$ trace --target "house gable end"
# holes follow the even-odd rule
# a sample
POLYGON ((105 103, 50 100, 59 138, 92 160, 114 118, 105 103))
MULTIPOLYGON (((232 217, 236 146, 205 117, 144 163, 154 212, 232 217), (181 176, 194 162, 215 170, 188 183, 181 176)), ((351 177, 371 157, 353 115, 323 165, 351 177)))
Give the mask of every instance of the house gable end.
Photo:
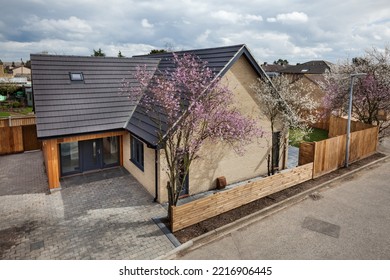
MULTIPOLYGON (((225 47, 204 49, 174 52, 179 55, 186 53, 192 54, 207 62, 207 66, 214 72, 216 77, 223 77, 241 57, 245 57, 245 58, 256 73, 258 77, 265 79, 269 79, 266 74, 253 57, 246 45, 242 44, 242 45, 229 46, 225 47)), ((157 124, 154 124, 144 112, 140 106, 137 107, 128 123, 126 124, 125 128, 132 133, 143 140, 151 146, 157 147, 158 142, 156 132, 158 131, 157 124)), ((159 71, 165 71, 174 67, 173 59, 173 53, 162 53, 157 54, 138 56, 134 57, 152 57, 161 59, 158 68, 159 71)))

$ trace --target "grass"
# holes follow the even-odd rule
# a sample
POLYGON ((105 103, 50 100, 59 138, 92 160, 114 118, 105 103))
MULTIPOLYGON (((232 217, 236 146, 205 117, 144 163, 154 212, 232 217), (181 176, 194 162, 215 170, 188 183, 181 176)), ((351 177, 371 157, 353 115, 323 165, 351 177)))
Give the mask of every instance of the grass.
POLYGON ((33 108, 31 107, 26 107, 22 109, 20 113, 28 115, 26 114, 28 114, 32 112, 33 110, 33 108))
POLYGON ((7 117, 11 115, 14 112, 18 114, 27 115, 33 111, 33 108, 31 107, 26 107, 22 108, 19 108, 11 110, 6 110, 8 109, 2 110, 0 108, 0 117, 7 117))
POLYGON ((10 113, 6 112, 4 112, 0 111, 0 117, 6 117, 10 116, 10 113))
POLYGON ((290 145, 297 147, 299 147, 299 144, 302 142, 311 142, 320 141, 328 138, 328 132, 329 131, 316 128, 312 128, 312 132, 305 137, 302 141, 297 141, 291 140, 297 138, 296 136, 301 132, 297 130, 290 129, 289 133, 290 135, 290 141, 291 139, 290 145))

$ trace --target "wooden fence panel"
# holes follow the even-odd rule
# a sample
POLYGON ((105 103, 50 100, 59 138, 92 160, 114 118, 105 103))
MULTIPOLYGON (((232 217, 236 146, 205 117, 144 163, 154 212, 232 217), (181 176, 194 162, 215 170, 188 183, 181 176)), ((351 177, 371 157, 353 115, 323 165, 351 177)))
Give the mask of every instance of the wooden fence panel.
POLYGON ((290 187, 297 184, 311 179, 313 170, 313 162, 305 165, 255 181, 242 186, 239 186, 225 191, 214 193, 214 194, 180 206, 172 207, 173 222, 171 226, 172 233, 181 229, 218 215, 256 200, 269 195, 290 187))
MULTIPOLYGON (((335 170, 345 165, 346 145, 346 134, 338 136, 314 143, 314 159, 313 178, 315 178, 335 170)), ((374 154, 377 150, 378 136, 378 127, 373 127, 351 133, 349 155, 349 163, 351 163, 374 154)))
POLYGON ((2 127, 0 131, 0 155, 7 154, 22 152, 23 152, 23 145, 22 128, 20 127, 2 127))
POLYGON ((35 116, 28 116, 26 117, 19 117, 1 118, 0 121, 0 128, 3 127, 10 127, 19 126, 30 125, 34 125, 36 124, 36 120, 35 116))
MULTIPOLYGON (((347 119, 333 116, 330 117, 329 126, 329 131, 328 136, 329 138, 337 136, 346 134, 347 132, 347 125, 348 121, 347 119)), ((373 125, 367 124, 357 121, 351 121, 351 132, 359 131, 374 127, 373 125)))
POLYGON ((304 142, 300 143, 299 152, 298 166, 304 165, 308 163, 310 163, 314 161, 314 143, 312 142, 304 142))
POLYGON ((40 149, 41 145, 37 138, 36 126, 35 124, 36 120, 35 116, 29 116, 25 117, 20 117, 0 118, 0 154, 6 154, 17 153, 25 151, 40 149))
POLYGON ((358 131, 351 133, 350 146, 349 162, 353 162, 359 160, 375 153, 377 149, 378 137, 378 127, 373 127, 364 130, 358 131))
POLYGON ((317 177, 333 171, 337 169, 344 164, 345 156, 345 150, 346 140, 345 136, 338 136, 314 143, 314 158, 313 177, 317 177))
POLYGON ((26 126, 22 126, 23 142, 24 151, 29 151, 41 149, 41 141, 38 140, 37 135, 36 125, 24 125, 26 126))

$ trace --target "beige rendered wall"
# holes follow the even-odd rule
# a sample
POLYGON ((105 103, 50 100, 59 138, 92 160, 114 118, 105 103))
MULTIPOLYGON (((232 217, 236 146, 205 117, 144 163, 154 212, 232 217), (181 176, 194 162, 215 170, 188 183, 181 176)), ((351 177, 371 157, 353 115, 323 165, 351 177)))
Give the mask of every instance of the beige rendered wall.
POLYGON ((143 144, 144 148, 144 171, 143 171, 130 161, 131 156, 130 141, 130 135, 129 133, 123 136, 123 165, 145 188, 154 198, 155 194, 155 150, 148 148, 146 144, 143 144))
MULTIPOLYGON (((247 146, 245 154, 241 156, 236 153, 229 145, 222 143, 206 143, 200 151, 199 158, 192 163, 189 175, 189 189, 190 195, 216 188, 215 182, 217 177, 225 176, 228 184, 234 183, 253 178, 258 176, 267 174, 267 157, 271 144, 272 138, 269 121, 261 112, 259 106, 255 101, 255 97, 251 94, 250 85, 255 82, 258 77, 256 73, 252 68, 246 58, 242 56, 223 77, 223 82, 227 84, 234 94, 235 102, 240 109, 242 113, 256 118, 260 127, 266 132, 263 138, 255 139, 253 143, 247 146)), ((162 161, 160 172, 160 192, 159 196, 162 201, 166 201, 167 197, 166 186, 167 178, 164 167, 164 162, 162 161)), ((160 158, 164 158, 163 153, 160 158)))

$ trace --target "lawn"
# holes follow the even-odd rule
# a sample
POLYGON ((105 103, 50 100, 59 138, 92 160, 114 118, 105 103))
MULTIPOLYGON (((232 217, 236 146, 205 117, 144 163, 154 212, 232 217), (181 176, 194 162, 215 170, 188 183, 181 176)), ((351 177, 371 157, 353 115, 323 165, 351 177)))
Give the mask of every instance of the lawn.
POLYGON ((13 114, 16 115, 21 115, 19 114, 25 115, 29 115, 27 114, 32 113, 33 109, 32 107, 25 107, 23 108, 19 108, 10 110, 8 109, 0 109, 0 117, 7 117, 13 114))
POLYGON ((7 112, 0 111, 0 117, 7 117, 11 115, 9 114, 11 113, 7 112))
MULTIPOLYGON (((311 142, 320 141, 328 138, 328 132, 329 131, 316 128, 312 128, 312 132, 303 139, 304 140, 299 142, 295 141, 291 141, 290 144, 291 145, 297 147, 299 147, 300 142, 311 142)), ((290 139, 295 138, 294 136, 300 131, 296 130, 290 129, 289 133, 290 135, 290 139)))

